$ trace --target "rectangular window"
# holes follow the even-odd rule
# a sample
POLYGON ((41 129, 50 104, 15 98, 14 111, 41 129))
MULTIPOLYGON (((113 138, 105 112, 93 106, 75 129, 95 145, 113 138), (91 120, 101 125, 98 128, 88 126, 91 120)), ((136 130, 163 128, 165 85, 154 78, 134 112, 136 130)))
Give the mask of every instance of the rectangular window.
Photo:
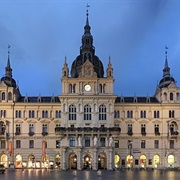
POLYGON ((159 149, 159 140, 154 140, 154 148, 159 149))
POLYGON ((20 135, 21 133, 21 125, 20 124, 16 124, 16 129, 15 133, 16 135, 20 135))
POLYGON ((29 140, 29 148, 34 148, 34 140, 29 140))
POLYGON ((90 147, 90 137, 85 137, 85 147, 90 147))
POLYGON ((127 111, 127 118, 133 118, 133 111, 127 111))
POLYGON ((128 135, 132 135, 133 131, 132 133, 132 124, 128 124, 128 125, 127 129, 128 128, 127 130, 128 132, 127 131, 128 135))
POLYGON ((146 141, 145 140, 141 140, 141 148, 145 148, 146 146, 146 141))
POLYGON ((16 140, 16 148, 21 148, 21 141, 20 140, 16 140))
POLYGON ((140 111, 140 118, 146 118, 146 111, 140 111))
POLYGON ((135 165, 138 165, 139 164, 139 160, 137 159, 135 159, 135 165))
POLYGON ((105 147, 105 139, 106 138, 102 137, 100 139, 100 145, 101 147, 105 147))
POLYGON ((119 148, 119 141, 116 140, 115 143, 115 148, 119 148))
POLYGON ((170 140, 170 144, 169 144, 171 149, 174 149, 174 140, 170 140))
POLYGON ((174 110, 169 110, 169 118, 175 118, 175 114, 174 110))
POLYGON ((70 137, 69 140, 69 146, 71 147, 75 147, 75 138, 74 137, 70 137))
POLYGON ((142 135, 146 135, 146 125, 145 124, 141 124, 141 133, 142 135))
POLYGON ((1 140, 1 147, 2 149, 6 148, 5 141, 6 140, 1 140))
POLYGON ((159 124, 155 124, 154 127, 155 136, 156 135, 160 135, 159 130, 159 124))
POLYGON ((60 140, 56 140, 56 148, 60 148, 61 146, 61 141, 60 140))
POLYGON ((32 132, 30 133, 34 132, 34 124, 29 124, 29 132, 32 132))
POLYGON ((47 132, 47 124, 42 124, 42 132, 45 133, 47 132))
POLYGON ((159 111, 154 111, 154 118, 160 118, 160 114, 159 111))

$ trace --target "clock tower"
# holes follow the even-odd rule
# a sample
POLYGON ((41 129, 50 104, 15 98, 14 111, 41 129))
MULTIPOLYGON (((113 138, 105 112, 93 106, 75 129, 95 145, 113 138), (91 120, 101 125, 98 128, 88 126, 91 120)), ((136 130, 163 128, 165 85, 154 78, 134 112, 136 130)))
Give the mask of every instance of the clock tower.
MULTIPOLYGON (((63 136, 62 143, 67 147, 63 151, 67 151, 68 154, 71 149, 68 149, 68 142, 74 138, 77 146, 82 146, 81 153, 86 151, 87 141, 89 137, 91 146, 95 137, 102 143, 104 143, 104 146, 108 146, 110 139, 115 138, 120 131, 120 128, 115 127, 114 120, 114 107, 116 96, 114 95, 113 88, 114 81, 113 74, 113 70, 110 58, 107 65, 106 74, 106 78, 104 75, 104 69, 103 64, 99 58, 99 57, 95 55, 95 48, 93 45, 93 36, 91 35, 89 22, 88 15, 88 10, 86 16, 86 23, 84 27, 84 33, 82 37, 82 45, 80 48, 80 53, 73 62, 71 66, 70 75, 68 74, 69 70, 67 65, 66 58, 62 70, 62 76, 61 80, 62 84, 62 94, 59 96, 61 103, 62 110, 61 127, 69 130, 64 134, 67 136, 63 136), (73 130, 73 134, 68 131, 73 130), (109 131, 113 128, 113 132, 109 131), (117 130, 117 131, 114 135, 113 133, 117 130)), ((112 169, 113 163, 113 159, 110 159, 111 163, 107 164, 105 168, 112 169)), ((107 150, 107 154, 112 157, 113 150, 111 146, 111 148, 107 150)), ((97 169, 97 161, 92 164, 93 169, 97 169)), ((84 167, 79 166, 78 169, 82 169, 84 167)), ((82 157, 80 153, 78 157, 82 157)), ((106 156, 106 161, 108 158, 106 156)))

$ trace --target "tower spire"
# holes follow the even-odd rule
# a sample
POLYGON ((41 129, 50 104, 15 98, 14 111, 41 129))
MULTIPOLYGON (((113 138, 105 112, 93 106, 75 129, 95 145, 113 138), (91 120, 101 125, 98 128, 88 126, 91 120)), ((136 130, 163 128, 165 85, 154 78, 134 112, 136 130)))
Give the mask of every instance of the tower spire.
POLYGON ((8 55, 7 66, 5 68, 5 76, 7 77, 11 77, 12 79, 12 69, 10 65, 10 45, 8 45, 8 55))
POLYGON ((172 76, 171 78, 170 72, 170 69, 168 65, 168 61, 167 54, 168 47, 166 45, 165 48, 165 62, 163 72, 163 77, 160 81, 158 86, 159 88, 166 87, 168 87, 173 81, 175 84, 175 80, 172 76))
POLYGON ((95 51, 93 44, 93 36, 92 36, 90 31, 91 29, 90 25, 89 24, 89 13, 88 8, 90 7, 87 3, 86 18, 86 23, 84 27, 84 33, 82 37, 82 45, 80 49, 80 54, 83 54, 84 63, 85 62, 87 58, 91 61, 91 58, 95 51))
POLYGON ((167 54, 167 52, 168 48, 166 44, 165 49, 165 63, 163 71, 163 77, 169 77, 170 75, 170 69, 168 65, 167 54))
POLYGON ((90 26, 89 25, 89 21, 88 17, 89 13, 88 12, 88 8, 90 7, 87 3, 87 7, 86 5, 87 8, 86 13, 87 18, 86 16, 86 25, 90 26))

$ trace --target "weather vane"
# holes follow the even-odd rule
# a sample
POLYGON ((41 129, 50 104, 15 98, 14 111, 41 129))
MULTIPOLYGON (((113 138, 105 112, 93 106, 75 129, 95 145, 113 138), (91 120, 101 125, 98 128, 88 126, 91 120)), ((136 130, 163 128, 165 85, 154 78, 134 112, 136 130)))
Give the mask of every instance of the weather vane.
POLYGON ((165 53, 167 57, 167 54, 168 46, 166 44, 165 49, 165 53))
POLYGON ((12 46, 8 45, 8 55, 10 55, 10 47, 12 46))
POLYGON ((87 14, 88 12, 88 8, 91 6, 88 4, 86 5, 87 9, 87 14))

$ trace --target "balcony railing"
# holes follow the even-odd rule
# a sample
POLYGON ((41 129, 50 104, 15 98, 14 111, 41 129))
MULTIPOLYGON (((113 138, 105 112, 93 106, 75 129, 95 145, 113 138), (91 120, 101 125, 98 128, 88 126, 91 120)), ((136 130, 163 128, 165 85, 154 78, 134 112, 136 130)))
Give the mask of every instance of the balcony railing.
POLYGON ((30 135, 28 136, 32 136, 36 133, 32 132, 27 133, 30 135))
POLYGON ((141 132, 142 136, 146 136, 146 132, 141 132))
POLYGON ((77 132, 77 133, 79 132, 98 133, 106 133, 108 132, 112 134, 118 134, 116 133, 120 134, 121 130, 121 128, 119 127, 109 127, 111 128, 103 127, 92 127, 94 128, 88 127, 67 127, 69 128, 61 127, 56 127, 55 129, 55 133, 58 134, 62 134, 66 133, 77 132))
POLYGON ((48 134, 48 132, 42 132, 43 137, 44 136, 47 136, 48 134))

